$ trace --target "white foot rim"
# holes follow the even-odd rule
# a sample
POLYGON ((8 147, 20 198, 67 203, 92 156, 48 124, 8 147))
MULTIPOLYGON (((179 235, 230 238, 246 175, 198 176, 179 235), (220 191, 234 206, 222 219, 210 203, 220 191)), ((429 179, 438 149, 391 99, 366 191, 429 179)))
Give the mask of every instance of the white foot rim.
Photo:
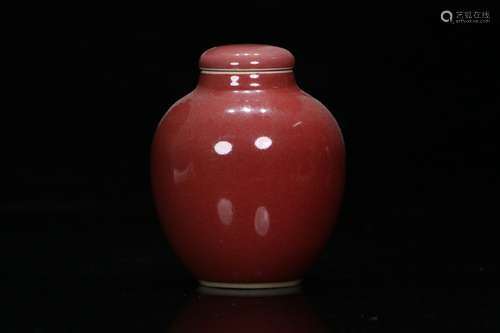
POLYGON ((282 296, 298 294, 302 291, 300 285, 295 286, 280 288, 256 289, 239 289, 217 288, 201 286, 197 289, 198 293, 207 295, 218 296, 224 296, 247 297, 257 297, 278 296, 282 296))
POLYGON ((199 281, 202 286, 214 288, 235 289, 260 289, 283 288, 295 286, 300 284, 302 280, 298 280, 279 282, 252 283, 227 283, 221 282, 205 281, 201 280, 199 281))

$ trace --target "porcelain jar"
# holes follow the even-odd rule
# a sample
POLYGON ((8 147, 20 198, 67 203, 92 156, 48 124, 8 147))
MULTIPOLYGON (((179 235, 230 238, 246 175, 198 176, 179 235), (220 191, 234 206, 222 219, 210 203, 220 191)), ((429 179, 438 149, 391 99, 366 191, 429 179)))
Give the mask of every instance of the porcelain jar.
POLYGON ((289 51, 275 46, 248 44, 213 47, 203 53, 200 59, 200 78, 195 89, 172 106, 159 123, 153 142, 151 166, 153 192, 161 224, 174 251, 189 270, 205 286, 236 288, 259 288, 282 287, 298 284, 306 271, 318 256, 328 239, 335 224, 344 186, 344 144, 340 129, 335 119, 326 107, 298 87, 293 73, 294 57, 289 51))

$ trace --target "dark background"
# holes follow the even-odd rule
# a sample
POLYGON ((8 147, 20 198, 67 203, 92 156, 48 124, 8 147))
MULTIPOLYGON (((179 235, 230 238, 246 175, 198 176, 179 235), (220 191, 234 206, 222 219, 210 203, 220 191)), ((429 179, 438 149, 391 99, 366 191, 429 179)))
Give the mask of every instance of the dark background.
MULTIPOLYGON (((2 279, 11 307, 27 327, 39 332, 54 326, 76 327, 87 318, 104 318, 115 326, 114 315, 122 322, 127 311, 144 316, 129 317, 123 327, 140 327, 147 322, 163 322, 162 316, 151 319, 150 313, 164 313, 167 323, 179 301, 196 285, 172 253, 156 218, 149 185, 149 148, 156 125, 170 105, 195 87, 198 74, 197 59, 204 50, 215 45, 247 42, 271 44, 288 48, 295 56, 298 85, 329 107, 343 129, 347 152, 347 185, 341 219, 326 251, 306 277, 306 288, 317 294, 337 293, 331 309, 368 307, 373 311, 396 311, 402 303, 420 314, 426 306, 450 307, 467 304, 473 328, 489 327, 500 280, 498 269, 498 139, 499 84, 497 12, 490 8, 389 8, 361 5, 324 7, 273 1, 263 4, 236 3, 153 8, 85 6, 20 9, 6 30, 4 71, 9 85, 3 107, 3 176, 0 206, 2 279), (442 10, 490 10, 491 24, 446 24, 439 19, 442 10), (399 299, 402 292, 414 295, 399 299)), ((456 312, 447 323, 461 325, 456 312)), ((340 313, 341 321, 353 314, 347 310, 340 313)))

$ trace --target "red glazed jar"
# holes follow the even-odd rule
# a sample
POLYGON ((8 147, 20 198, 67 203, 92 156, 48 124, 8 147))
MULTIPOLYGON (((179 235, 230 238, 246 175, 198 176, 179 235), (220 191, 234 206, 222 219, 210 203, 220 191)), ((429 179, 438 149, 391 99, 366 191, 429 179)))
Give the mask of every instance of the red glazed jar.
POLYGON ((325 244, 335 223, 340 204, 344 182, 344 146, 341 132, 335 120, 326 107, 298 87, 293 74, 294 56, 285 49, 266 45, 243 44, 217 47, 207 50, 200 58, 201 75, 195 90, 175 103, 162 119, 156 131, 152 149, 152 185, 157 208, 162 225, 173 249, 186 266, 203 285, 230 288, 258 288, 283 287, 298 284, 325 244))

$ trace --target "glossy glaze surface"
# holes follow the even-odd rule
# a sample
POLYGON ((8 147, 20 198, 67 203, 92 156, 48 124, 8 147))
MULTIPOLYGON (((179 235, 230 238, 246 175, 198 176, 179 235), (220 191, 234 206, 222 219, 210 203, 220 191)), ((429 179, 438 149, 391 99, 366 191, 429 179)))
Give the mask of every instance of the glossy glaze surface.
POLYGON ((152 183, 157 207, 163 227, 175 252, 199 280, 233 283, 260 283, 299 280, 319 253, 330 235, 339 208, 344 180, 344 148, 340 130, 334 118, 322 104, 298 88, 292 71, 266 73, 255 72, 202 74, 196 89, 173 105, 161 121, 157 129, 152 150, 152 183))
POLYGON ((204 69, 221 70, 231 70, 235 71, 244 70, 265 70, 291 68, 294 66, 294 56, 288 50, 270 45, 248 44, 238 44, 215 47, 206 51, 201 55, 199 63, 200 68, 204 69))

